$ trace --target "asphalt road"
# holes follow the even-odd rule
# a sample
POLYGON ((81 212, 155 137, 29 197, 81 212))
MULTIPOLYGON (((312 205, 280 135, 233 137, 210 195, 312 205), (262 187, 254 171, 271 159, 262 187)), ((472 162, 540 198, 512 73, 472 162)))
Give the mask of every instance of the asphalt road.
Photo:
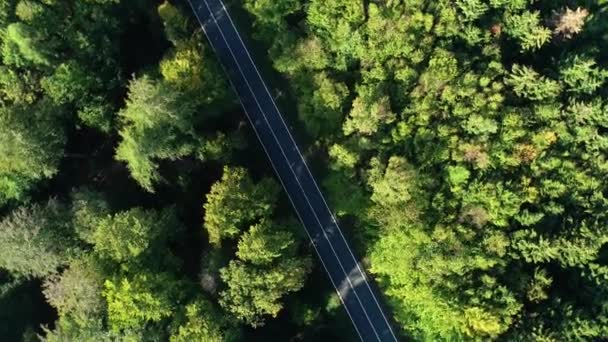
POLYGON ((378 294, 368 281, 367 276, 348 244, 339 227, 284 120, 231 18, 222 0, 189 0, 194 12, 218 58, 223 66, 262 145, 298 216, 309 236, 315 249, 353 324, 355 330, 362 341, 397 341, 386 314, 380 304, 378 294))

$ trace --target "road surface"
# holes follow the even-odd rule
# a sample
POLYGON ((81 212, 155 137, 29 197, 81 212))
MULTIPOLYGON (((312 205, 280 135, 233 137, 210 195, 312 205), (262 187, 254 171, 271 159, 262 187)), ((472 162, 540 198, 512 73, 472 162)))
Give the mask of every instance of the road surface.
POLYGON ((223 66, 262 145, 298 216, 309 236, 315 249, 353 324, 355 330, 362 341, 397 341, 388 319, 381 305, 377 294, 368 281, 367 276, 348 244, 324 198, 277 107, 222 0, 188 0, 219 60, 223 66))

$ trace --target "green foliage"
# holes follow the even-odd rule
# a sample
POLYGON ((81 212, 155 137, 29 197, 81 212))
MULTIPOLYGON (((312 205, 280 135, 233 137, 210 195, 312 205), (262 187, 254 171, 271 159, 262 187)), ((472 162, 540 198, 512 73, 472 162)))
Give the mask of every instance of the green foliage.
POLYGON ((59 164, 63 154, 63 148, 66 140, 61 122, 57 118, 56 107, 45 101, 30 107, 19 105, 8 107, 0 107, 0 205, 9 200, 23 200, 28 190, 32 187, 34 182, 52 177, 57 173, 59 164))
POLYGON ((511 74, 506 81, 507 84, 513 86, 513 91, 519 96, 534 101, 551 100, 558 96, 561 92, 561 88, 558 82, 547 78, 539 74, 531 68, 515 64, 513 66, 511 74))
POLYGON ((547 28, 541 25, 540 13, 537 11, 524 11, 523 13, 516 15, 507 15, 504 22, 505 24, 505 31, 512 37, 518 41, 523 51, 536 50, 540 48, 551 39, 551 31, 547 28))
POLYGON ((208 234, 210 243, 219 246, 224 238, 234 238, 249 224, 260 218, 269 216, 273 211, 279 190, 278 185, 270 179, 264 179, 255 185, 245 169, 225 167, 221 180, 215 183, 208 194, 204 207, 205 211, 204 224, 208 234))
POLYGON ((496 279, 484 274, 475 289, 466 290, 459 289, 460 283, 457 278, 450 277, 449 273, 461 277, 467 275, 467 270, 478 265, 482 260, 464 252, 459 252, 451 257, 439 255, 425 256, 425 251, 435 248, 450 248, 450 239, 455 239, 449 232, 438 227, 431 236, 419 227, 409 227, 408 232, 400 232, 392 233, 384 237, 377 243, 372 252, 372 272, 381 276, 383 280, 392 283, 388 295, 398 301, 395 314, 397 320, 403 323, 407 330, 414 338, 422 340, 442 340, 465 339, 475 336, 479 338, 494 338, 507 330, 515 315, 520 311, 521 307, 505 287, 496 283, 496 279), (496 303, 494 309, 483 308, 492 302, 496 303), (411 321, 417 321, 415 325, 404 324, 411 321))
POLYGON ((154 184, 161 180, 157 163, 157 159, 177 159, 191 154, 197 149, 197 140, 194 135, 192 122, 195 114, 195 107, 193 103, 184 98, 181 92, 163 82, 155 82, 146 76, 130 81, 127 105, 119 114, 123 122, 123 126, 120 133, 122 139, 116 151, 116 159, 126 162, 133 178, 145 189, 151 192, 154 190, 154 184))
POLYGON ((61 64, 57 67, 53 74, 42 79, 40 83, 46 94, 58 105, 68 105, 74 102, 79 108, 77 114, 81 121, 86 125, 97 128, 108 134, 112 126, 113 109, 101 96, 90 96, 91 90, 103 88, 103 85, 80 64, 73 60, 61 64))
POLYGON ((297 291, 304 286, 304 282, 311 268, 311 261, 308 257, 298 254, 298 241, 287 225, 272 223, 268 218, 263 218, 259 224, 252 225, 247 232, 241 235, 236 252, 237 259, 230 261, 227 266, 220 269, 219 273, 221 280, 225 283, 225 287, 219 294, 219 302, 222 307, 241 321, 253 327, 263 326, 268 316, 275 317, 283 307, 282 298, 289 293, 297 291))
MULTIPOLYGON (((26 99, 30 103, 36 98, 48 97, 61 106, 65 116, 70 117, 72 113, 79 117, 83 123, 109 133, 112 123, 113 106, 110 102, 114 96, 121 77, 118 52, 118 44, 112 44, 120 39, 121 31, 120 18, 111 15, 116 8, 117 1, 98 1, 86 3, 74 2, 43 2, 23 0, 5 8, 5 19, 2 25, 3 37, 0 49, 2 54, 2 63, 8 73, 19 77, 19 92, 23 95, 22 100, 12 94, 7 99, 14 103, 26 99), (66 19, 65 13, 71 13, 66 19), (93 22, 89 18, 97 18, 93 22)), ((9 93, 14 85, 6 82, 4 93, 9 93)))
POLYGON ((264 325, 264 320, 267 316, 275 317, 283 307, 280 299, 288 293, 297 291, 303 287, 306 276, 310 269, 310 260, 288 256, 283 256, 279 262, 261 268, 239 260, 231 261, 229 265, 221 270, 221 277, 228 287, 220 293, 220 304, 223 308, 251 326, 256 327, 264 325))
POLYGON ((61 317, 68 316, 76 323, 85 325, 87 321, 99 317, 103 314, 105 307, 105 302, 101 295, 104 279, 99 267, 92 258, 87 258, 76 261, 70 264, 70 266, 59 275, 55 275, 47 279, 43 286, 43 292, 47 302, 55 308, 61 317))
POLYGON ((96 319, 80 323, 74 322, 70 317, 60 317, 56 323, 55 329, 51 330, 45 327, 45 335, 42 341, 49 342, 78 341, 87 342, 109 342, 114 341, 118 338, 123 338, 123 341, 133 341, 135 340, 124 339, 126 336, 113 333, 106 330, 101 319, 96 319))
POLYGON ((330 147, 328 152, 329 156, 332 160, 332 169, 339 170, 343 169, 350 170, 354 168, 359 160, 359 156, 355 152, 350 150, 346 147, 339 144, 335 144, 330 147))
MULTIPOLYGON (((596 341, 608 339, 607 193, 606 187, 608 131, 606 80, 608 15, 601 0, 573 3, 524 0, 409 0, 357 1, 244 0, 241 4, 252 23, 251 33, 286 83, 275 94, 293 107, 314 142, 305 150, 316 163, 328 162, 329 173, 319 172, 332 210, 346 223, 356 247, 385 294, 404 339, 427 341, 596 341)), ((0 213, 0 314, 5 321, 0 330, 9 340, 32 340, 44 309, 32 306, 40 299, 29 292, 41 290, 59 316, 42 338, 49 341, 241 341, 238 324, 260 327, 284 309, 298 327, 280 326, 281 338, 315 340, 326 336, 326 318, 339 319, 339 297, 318 293, 318 286, 297 295, 311 269, 311 261, 284 215, 278 186, 252 160, 232 92, 193 17, 176 4, 110 0, 9 0, 0 2, 0 213), (211 247, 204 243, 202 235, 188 229, 183 239, 171 239, 182 217, 189 229, 202 208, 191 200, 209 187, 203 219, 211 247), (108 154, 118 139, 114 158, 127 164, 132 177, 151 194, 134 193, 108 154), (218 164, 250 165, 256 169, 254 178, 243 168, 225 167, 222 178, 214 184, 200 172, 214 174, 218 164), (65 200, 20 206, 20 202, 56 197, 65 200), (154 38, 144 47, 134 41, 144 36, 154 38), (163 207, 173 202, 178 210, 141 209, 163 207), (245 154, 229 153, 240 147, 248 148, 245 154), (90 190, 87 186, 104 189, 104 195, 90 190), (136 75, 125 85, 127 74, 136 75)), ((340 325, 333 324, 338 336, 346 336, 340 325)), ((247 338, 256 338, 256 330, 248 329, 247 338)))
POLYGON ((272 45, 270 56, 276 69, 286 75, 298 105, 298 114, 316 143, 312 150, 328 151, 330 170, 323 181, 333 210, 355 222, 355 240, 370 252, 371 272, 375 274, 407 336, 414 340, 585 340, 606 338, 605 289, 606 194, 602 180, 608 168, 603 152, 607 146, 605 113, 606 55, 597 43, 606 33, 605 14, 595 3, 574 10, 531 0, 386 1, 313 1, 309 1, 297 28, 279 34, 258 28, 263 19, 254 17, 254 31, 266 41, 282 36, 281 42, 272 45), (355 92, 336 97, 334 89, 315 82, 321 74, 355 92), (334 128, 334 120, 341 120, 342 132, 334 128), (325 103, 339 103, 328 113, 325 103), (327 101, 326 94, 340 101, 327 101))
POLYGON ((343 129, 346 136, 355 133, 363 135, 370 135, 375 133, 385 124, 393 123, 395 115, 391 110, 388 97, 382 96, 378 89, 374 87, 365 86, 358 89, 359 96, 354 101, 349 116, 344 123, 343 129))
MULTIPOLYGON (((280 71, 293 75, 299 75, 302 69, 321 70, 328 66, 331 61, 328 55, 319 39, 315 37, 311 37, 310 39, 303 40, 293 43, 292 48, 287 51, 283 51, 282 55, 278 56, 274 62, 276 68, 280 71)), ((305 79, 310 81, 310 76, 305 79)))
POLYGON ((213 112, 215 108, 212 107, 219 103, 228 102, 229 97, 232 95, 229 91, 229 86, 211 56, 205 55, 206 47, 201 44, 202 37, 197 35, 187 40, 180 41, 176 43, 175 47, 159 64, 160 72, 163 78, 169 85, 187 93, 181 101, 188 101, 196 105, 207 105, 206 112, 213 112), (193 98, 187 98, 187 96, 193 96, 193 98))
POLYGON ((164 1, 158 8, 158 13, 162 20, 164 25, 164 30, 167 37, 172 43, 177 45, 179 42, 186 39, 190 36, 187 18, 180 12, 178 8, 173 5, 168 1, 164 1))
POLYGON ((289 33, 288 28, 288 24, 286 19, 289 15, 293 15, 299 12, 303 6, 301 0, 286 0, 282 1, 262 0, 244 0, 243 5, 244 9, 251 13, 256 19, 254 24, 255 28, 255 37, 268 42, 276 44, 282 42, 289 33))
POLYGON ((363 188, 349 177, 340 172, 331 172, 324 180, 323 184, 329 194, 328 199, 332 209, 336 215, 340 216, 349 215, 361 215, 367 207, 369 199, 363 188))
POLYGON ((171 342, 208 341, 208 342, 237 341, 239 337, 239 332, 227 318, 221 316, 217 309, 212 306, 214 305, 205 299, 200 299, 185 306, 185 313, 179 320, 180 322, 170 337, 171 342))
POLYGON ((484 15, 489 9, 489 6, 485 3, 479 0, 457 0, 456 3, 457 6, 462 13, 464 17, 467 21, 472 21, 477 19, 484 15))
POLYGON ((113 332, 120 332, 126 329, 142 329, 147 322, 158 322, 171 316, 175 310, 180 291, 178 282, 169 275, 164 273, 148 274, 144 270, 133 276, 121 276, 105 281, 103 295, 107 302, 109 326, 113 332))
POLYGON ((242 235, 238 243, 238 249, 236 254, 240 260, 245 261, 254 265, 265 265, 270 264, 277 259, 284 255, 291 255, 295 254, 296 242, 292 234, 288 231, 283 229, 279 229, 268 222, 264 221, 259 224, 251 226, 248 231, 242 235))
MULTIPOLYGON (((383 164, 379 159, 373 159, 369 162, 371 167, 367 173, 367 183, 372 192, 370 199, 372 204, 367 212, 363 212, 362 218, 366 221, 371 218, 373 222, 377 222, 381 225, 383 229, 393 229, 396 227, 402 227, 417 221, 421 207, 424 206, 424 194, 419 191, 420 183, 415 172, 405 159, 395 156, 389 158, 388 165, 383 164)), ((370 235, 374 235, 378 233, 372 231, 370 235)))
POLYGON ((460 166, 454 166, 452 167, 448 167, 448 181, 451 186, 453 191, 459 191, 462 187, 469 179, 470 173, 466 167, 460 166))
POLYGON ((119 332, 108 330, 105 325, 103 319, 92 319, 85 322, 76 322, 65 316, 59 318, 57 322, 54 330, 48 330, 48 328, 44 328, 46 335, 41 340, 51 342, 76 341, 91 342, 110 342, 119 341, 132 342, 156 340, 161 336, 165 336, 162 332, 149 325, 139 329, 127 329, 119 332))
POLYGON ((318 73, 308 80, 303 80, 299 82, 297 92, 305 96, 304 99, 310 99, 310 101, 303 101, 298 104, 298 111, 301 119, 310 133, 315 137, 327 135, 336 131, 341 125, 343 104, 349 93, 348 89, 343 83, 337 82, 332 79, 325 73, 318 73))
POLYGON ((57 122, 53 107, 47 103, 43 103, 33 108, 27 108, 20 106, 5 108, 0 112, 0 121, 3 132, 0 144, 2 151, 2 158, 0 162, 0 173, 8 175, 14 174, 33 179, 48 178, 57 172, 57 165, 62 155, 62 149, 65 142, 61 125, 57 122), (38 121, 36 125, 32 126, 32 120, 38 121))
POLYGON ((361 42, 361 33, 356 28, 363 23, 365 18, 365 10, 363 1, 336 0, 331 3, 319 0, 311 0, 308 5, 306 22, 307 21, 308 26, 315 35, 323 39, 324 45, 333 52, 335 60, 335 66, 341 70, 345 70, 348 65, 352 63, 355 52, 361 42))
POLYGON ((85 123, 106 132, 110 131, 114 109, 110 99, 114 99, 121 73, 117 55, 121 31, 118 18, 111 15, 117 3, 113 1, 80 2, 68 1, 61 2, 29 1, 7 1, 2 4, 0 30, 0 143, 0 206, 9 201, 23 201, 38 182, 51 178, 57 173, 66 140, 66 126, 73 123, 77 116, 85 123))
POLYGON ((50 52, 46 50, 41 36, 30 27, 21 23, 14 23, 7 26, 2 48, 2 55, 4 62, 18 67, 27 66, 31 64, 36 65, 41 65, 45 66, 50 64, 50 52))
POLYGON ((79 238, 87 243, 94 244, 94 235, 100 221, 110 214, 110 209, 105 197, 101 194, 86 188, 82 188, 74 191, 71 194, 71 208, 72 222, 75 230, 79 238))
POLYGON ((371 170, 368 182, 372 189, 372 193, 371 200, 377 203, 381 203, 388 206, 404 204, 410 202, 414 196, 416 186, 415 173, 405 159, 396 156, 390 158, 388 164, 383 174, 378 174, 378 170, 371 170))
POLYGON ((219 159, 235 146, 234 141, 224 138, 225 134, 201 132, 200 127, 209 124, 206 120, 216 117, 218 109, 230 101, 229 87, 219 68, 211 57, 206 57, 201 35, 189 35, 187 19, 175 8, 168 1, 159 6, 158 11, 164 22, 167 36, 175 45, 159 63, 160 80, 147 75, 135 78, 129 84, 126 105, 119 113, 121 128, 119 132, 122 140, 116 150, 115 159, 126 162, 133 178, 147 191, 154 192, 155 185, 162 180, 159 170, 159 163, 164 160, 174 161, 190 156, 195 156, 199 159, 215 158, 219 159))
POLYGON ((154 80, 147 76, 133 79, 130 83, 126 106, 119 113, 122 125, 119 133, 122 139, 116 150, 115 159, 126 162, 133 178, 147 191, 153 192, 155 184, 162 180, 157 164, 162 160, 177 160, 194 154, 200 159, 204 159, 208 156, 218 158, 232 148, 229 140, 224 139, 222 144, 211 141, 212 138, 199 133, 197 126, 206 118, 199 115, 200 105, 208 106, 205 110, 211 114, 215 112, 214 106, 225 99, 227 87, 216 66, 202 59, 200 43, 192 40, 180 42, 171 55, 161 61, 160 67, 164 80, 154 80))
POLYGON ((595 60, 589 59, 585 59, 578 56, 573 56, 566 64, 564 68, 560 70, 561 78, 566 85, 567 91, 579 94, 592 94, 603 85, 608 76, 608 70, 602 69, 597 69, 595 60))
POLYGON ((61 64, 51 76, 45 78, 41 81, 41 85, 49 97, 59 104, 71 103, 87 95, 87 92, 94 81, 83 68, 84 67, 73 61, 61 64))
POLYGON ((64 206, 53 199, 44 204, 35 204, 25 207, 17 208, 0 222, 0 267, 21 276, 28 277, 42 277, 56 272, 58 268, 68 263, 70 258, 78 255, 80 251, 78 244, 73 237, 68 212, 64 206))
POLYGON ((105 217, 98 222, 95 230, 92 236, 92 240, 95 250, 100 256, 112 259, 117 262, 131 262, 146 253, 152 253, 159 242, 164 240, 169 233, 179 229, 173 212, 169 209, 158 212, 150 210, 144 210, 140 208, 134 208, 127 211, 121 212, 114 215, 105 217))
POLYGON ((529 5, 535 0, 490 0, 489 2, 492 7, 497 8, 505 8, 505 9, 514 11, 515 10, 521 10, 527 8, 525 7, 529 5))
POLYGON ((330 4, 317 1, 312 1, 308 10, 308 22, 310 26, 329 35, 336 22, 332 20, 337 18, 342 21, 352 24, 362 23, 364 19, 364 9, 363 2, 357 1, 347 1, 337 1, 330 4))

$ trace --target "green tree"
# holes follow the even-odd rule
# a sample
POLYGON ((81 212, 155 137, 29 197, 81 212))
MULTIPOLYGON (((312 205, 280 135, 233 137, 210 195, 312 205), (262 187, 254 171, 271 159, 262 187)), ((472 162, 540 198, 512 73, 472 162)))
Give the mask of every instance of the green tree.
POLYGON ((71 194, 71 209, 72 223, 79 238, 87 243, 94 244, 94 235, 100 221, 106 218, 110 213, 110 209, 105 197, 100 193, 91 190, 87 188, 75 189, 71 194))
MULTIPOLYGON (((297 76, 302 77, 301 73, 305 70, 324 70, 331 62, 331 58, 319 39, 315 36, 295 42, 285 51, 280 51, 281 54, 276 57, 274 61, 275 68, 280 71, 288 74, 292 76, 297 76)), ((306 77, 302 80, 310 80, 310 75, 305 75, 306 77)))
POLYGON ((44 37, 30 26, 23 23, 12 23, 6 27, 6 34, 3 41, 2 52, 4 63, 13 65, 20 67, 35 65, 48 66, 51 62, 51 53, 45 43, 44 37))
POLYGON ((204 205, 205 212, 204 225, 209 237, 209 241, 214 245, 219 246, 222 239, 235 237, 249 224, 262 217, 267 217, 272 213, 279 190, 278 186, 272 179, 264 179, 255 184, 245 169, 225 167, 221 180, 213 184, 204 205))
POLYGON ((473 21, 481 17, 489 10, 489 6, 485 3, 479 0, 457 0, 456 5, 462 13, 466 21, 473 21))
POLYGON ((61 317, 69 315, 72 320, 77 324, 85 323, 89 320, 98 319, 102 317, 105 311, 105 302, 101 295, 104 281, 104 275, 96 261, 93 258, 89 257, 72 262, 60 275, 54 275, 46 279, 43 285, 43 292, 47 301, 55 308, 61 317))
POLYGON ((592 94, 602 86, 608 77, 608 70, 603 69, 596 67, 597 63, 593 60, 584 58, 577 56, 569 58, 564 67, 560 70, 561 78, 566 85, 567 91, 577 94, 592 94))
POLYGON ((329 156, 332 160, 331 168, 335 170, 353 170, 359 161, 359 156, 356 151, 352 151, 349 147, 339 144, 335 144, 330 146, 328 152, 329 156))
POLYGON ((245 0, 242 6, 255 17, 254 25, 255 29, 255 37, 259 39, 276 45, 284 40, 284 37, 290 34, 287 19, 288 16, 298 14, 302 9, 303 5, 301 0, 287 0, 281 1, 259 0, 245 0))
POLYGON ((220 270, 221 279, 226 283, 227 288, 220 292, 220 305, 241 320, 254 327, 263 325, 266 316, 275 317, 283 307, 281 300, 288 293, 297 291, 303 287, 305 279, 311 268, 311 259, 297 254, 297 242, 293 234, 283 227, 266 222, 252 226, 249 231, 242 236, 238 244, 237 252, 238 260, 231 261, 228 266, 220 270))
POLYGON ((239 259, 250 263, 254 265, 267 265, 284 255, 294 255, 297 246, 292 233, 286 230, 275 227, 267 221, 262 221, 261 223, 251 226, 248 231, 243 234, 240 238, 236 254, 239 259))
MULTIPOLYGON (((231 94, 229 85, 226 81, 219 67, 207 52, 207 48, 202 43, 203 37, 197 35, 192 38, 185 40, 179 41, 175 46, 161 61, 159 65, 160 71, 164 81, 183 92, 188 93, 183 96, 182 102, 188 100, 193 104, 206 106, 205 110, 208 116, 214 116, 217 111, 217 107, 230 102, 231 94)), ((189 114, 184 112, 185 120, 189 114)))
MULTIPOLYGON (((114 341, 118 338, 122 338, 126 337, 110 331, 105 327, 102 319, 93 319, 82 323, 76 322, 69 316, 61 316, 55 323, 55 328, 51 330, 44 326, 45 335, 42 340, 46 342, 80 341, 85 342, 109 342, 114 341)), ((132 340, 127 339, 123 339, 123 341, 136 341, 136 339, 132 340)))
POLYGON ((181 92, 163 82, 154 81, 145 76, 131 81, 129 87, 129 93, 126 107, 119 114, 123 123, 120 133, 122 140, 116 150, 116 159, 126 162, 133 178, 145 189, 152 192, 154 188, 154 184, 161 179, 158 169, 158 160, 165 159, 174 160, 191 154, 201 145, 194 133, 193 123, 195 112, 195 106, 192 102, 184 98, 181 92))
POLYGON ((507 15, 504 20, 505 24, 505 31, 511 36, 517 40, 523 50, 536 50, 540 48, 551 39, 551 30, 541 25, 540 12, 536 11, 524 11, 523 13, 515 15, 507 15))
POLYGON ((113 113, 114 109, 108 101, 102 96, 91 94, 96 90, 101 92, 104 86, 99 79, 87 72, 86 67, 73 60, 71 60, 59 65, 56 69, 53 74, 42 79, 40 83, 46 94, 58 105, 68 106, 73 103, 77 108, 77 115, 84 124, 98 129, 105 133, 109 133, 112 127, 113 113))
POLYGON ((159 79, 146 75, 135 78, 129 83, 126 105, 119 113, 121 127, 119 133, 122 139, 116 151, 116 159, 126 162, 133 178, 147 191, 153 192, 155 184, 163 179, 158 170, 160 161, 167 160, 173 161, 189 156, 194 156, 202 160, 209 158, 220 158, 234 147, 233 141, 227 139, 225 134, 201 129, 205 126, 211 126, 208 119, 217 117, 219 110, 232 104, 228 85, 219 67, 208 54, 199 33, 193 36, 189 32, 188 20, 168 1, 159 6, 158 11, 164 23, 167 36, 174 45, 159 63, 159 79))
POLYGON ((491 260, 458 251, 458 243, 455 236, 449 229, 438 227, 431 232, 427 232, 421 227, 409 226, 407 230, 388 234, 379 240, 371 253, 372 265, 371 271, 379 276, 382 282, 390 282, 389 296, 399 301, 395 313, 396 319, 402 323, 412 337, 422 340, 439 340, 485 338, 495 338, 507 330, 521 308, 510 291, 489 275, 482 275, 474 287, 465 290, 470 275, 467 270, 478 267, 491 260), (424 252, 435 248, 442 249, 446 248, 453 254, 449 256, 436 253, 427 256, 424 252), (471 295, 459 296, 457 291, 463 291, 471 295), (414 320, 418 323, 414 325, 407 325, 414 320), (405 270, 398 273, 394 270, 405 270), (494 302, 495 308, 489 302, 494 302))
POLYGON ((415 172, 405 159, 396 156, 390 158, 387 166, 383 174, 378 174, 380 170, 372 169, 369 174, 369 183, 373 191, 371 198, 372 201, 386 205, 395 205, 408 203, 415 198, 416 184, 416 176, 415 172))
POLYGON ((350 177, 341 172, 331 172, 324 180, 323 184, 327 191, 327 195, 332 209, 337 216, 351 215, 358 216, 364 214, 369 205, 369 197, 365 190, 363 185, 357 183, 356 177, 350 177))
POLYGON ((551 100, 558 96, 561 92, 561 88, 558 82, 549 79, 539 74, 531 68, 515 64, 509 77, 506 81, 507 84, 513 86, 514 91, 518 96, 535 101, 539 101, 547 99, 551 100))
POLYGON ((172 210, 168 209, 161 211, 146 210, 139 208, 134 208, 127 211, 121 212, 114 215, 105 217, 98 222, 95 230, 92 236, 95 252, 99 255, 113 260, 118 262, 127 263, 137 260, 137 258, 150 253, 159 251, 159 247, 165 243, 166 239, 171 232, 179 229, 179 225, 172 210))
MULTIPOLYGON (((116 1, 94 1, 85 4, 77 1, 52 2, 36 1, 17 1, 15 6, 6 6, 6 20, 1 27, 6 34, 1 46, 2 61, 8 72, 20 78, 20 91, 26 91, 26 98, 36 98, 47 97, 62 107, 63 114, 70 119, 77 116, 82 123, 109 133, 111 127, 114 108, 111 100, 115 97, 121 78, 118 54, 120 50, 115 42, 120 41, 123 27, 121 22, 126 18, 114 15, 118 5, 116 1), (71 13, 66 19, 65 13, 71 13), (96 20, 90 21, 93 16, 96 20)), ((20 100, 11 95, 11 101, 20 103, 20 100)), ((6 83, 3 88, 13 88, 12 84, 6 83)))
POLYGON ((190 35, 189 31, 188 20, 180 11, 180 10, 168 1, 164 1, 158 8, 158 13, 162 20, 163 21, 165 34, 170 41, 175 45, 182 41, 187 39, 190 35))
POLYGON ((62 316, 57 321, 54 329, 50 330, 44 326, 45 335, 41 340, 51 342, 73 341, 96 342, 100 341, 105 342, 121 341, 130 342, 156 340, 165 336, 162 330, 150 325, 138 328, 131 328, 120 331, 109 330, 104 323, 104 319, 91 319, 84 322, 79 322, 75 321, 69 316, 62 316))
MULTIPOLYGON (((298 114, 317 141, 311 148, 312 153, 328 150, 331 171, 324 180, 333 209, 355 221, 354 239, 369 253, 370 267, 408 337, 417 340, 597 340, 606 338, 606 206, 603 176, 608 168, 605 158, 605 76, 606 54, 600 47, 608 18, 599 4, 587 4, 585 8, 570 9, 554 3, 527 0, 351 1, 310 1, 304 7, 303 19, 295 14, 287 23, 278 15, 280 32, 262 28, 263 18, 255 17, 254 33, 268 42, 279 37, 268 53, 276 69, 285 76, 298 103, 298 114), (341 121, 342 131, 320 132, 335 123, 341 121), (340 83, 355 95, 333 91, 340 83), (316 82, 326 76, 334 86, 316 82)), ((222 271, 231 270, 234 279, 253 265, 238 259, 222 271)), ((254 307, 242 307, 239 315, 253 317, 254 307)))
POLYGON ((308 4, 307 11, 307 16, 306 20, 309 28, 315 35, 321 38, 324 44, 334 55, 335 68, 341 70, 345 70, 347 66, 353 63, 356 50, 362 39, 362 33, 357 29, 365 21, 365 7, 363 1, 336 0, 330 3, 318 0, 313 0, 308 4))
POLYGON ((365 86, 358 89, 359 96, 353 101, 352 110, 350 111, 349 116, 344 123, 343 129, 346 136, 355 133, 363 135, 371 135, 377 132, 384 125, 391 123, 395 120, 395 115, 392 111, 390 105, 389 98, 380 94, 374 87, 365 86))
POLYGON ((62 124, 57 116, 56 107, 44 100, 31 107, 20 105, 8 107, 0 107, 0 204, 4 203, 9 200, 22 200, 35 182, 50 178, 57 173, 60 161, 63 155, 63 150, 66 139, 62 124))
POLYGON ((232 341, 237 341, 240 334, 238 329, 227 319, 221 315, 211 302, 204 299, 198 299, 186 305, 184 312, 174 323, 174 329, 169 341, 174 342, 205 341, 211 342, 232 341))
MULTIPOLYGON (((126 107, 118 113, 123 124, 119 133, 122 139, 116 150, 115 159, 126 162, 133 178, 147 191, 153 192, 155 184, 162 180, 157 166, 161 160, 175 160, 193 155, 200 159, 220 157, 233 147, 223 134, 201 133, 196 127, 205 118, 198 115, 197 111, 201 102, 208 104, 217 99, 222 90, 209 92, 208 96, 201 99, 199 91, 203 91, 212 84, 222 84, 208 78, 202 80, 197 76, 190 76, 191 68, 201 69, 194 61, 185 67, 183 62, 166 60, 166 64, 161 64, 166 77, 166 81, 156 81, 147 76, 135 79, 130 82, 126 107), (208 85, 200 85, 201 82, 209 82, 208 85), (187 87, 192 93, 182 88, 187 87)), ((181 58, 179 50, 174 58, 181 58)), ((209 107, 210 113, 215 110, 209 107)), ((218 89, 226 89, 219 85, 218 89)))
POLYGON ((220 293, 220 305, 244 322, 254 327, 262 326, 266 317, 276 317, 283 306, 280 300, 288 293, 297 291, 303 287, 306 275, 311 267, 309 261, 298 258, 290 258, 277 263, 273 267, 260 268, 249 265, 241 261, 231 261, 227 268, 221 269, 221 277, 228 287, 220 293))
POLYGON ((109 326, 112 331, 117 332, 130 329, 141 330, 147 322, 159 322, 172 316, 176 309, 177 303, 180 297, 180 284, 170 275, 166 273, 149 273, 143 270, 132 276, 118 276, 104 282, 103 295, 107 302, 107 307, 109 326))
POLYGON ((42 277, 56 272, 58 268, 67 264, 71 257, 77 256, 81 250, 74 236, 70 222, 68 209, 55 200, 51 200, 43 204, 35 204, 18 208, 13 211, 0 222, 0 267, 21 276, 30 277, 42 277))
POLYGON ((344 103, 349 94, 348 88, 343 83, 334 81, 325 73, 318 73, 313 76, 312 79, 299 81, 297 90, 298 94, 302 95, 304 100, 298 103, 298 111, 300 118, 306 126, 308 132, 316 137, 329 135, 337 132, 340 126, 342 120, 344 103))

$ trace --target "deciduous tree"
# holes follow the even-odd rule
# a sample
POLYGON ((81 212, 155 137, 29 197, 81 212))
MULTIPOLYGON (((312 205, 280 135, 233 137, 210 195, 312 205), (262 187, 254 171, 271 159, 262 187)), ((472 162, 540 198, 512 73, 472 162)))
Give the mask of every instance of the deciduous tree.
POLYGON ((241 333, 228 318, 223 316, 213 304, 207 300, 200 298, 186 305, 184 309, 184 313, 174 322, 175 329, 170 337, 170 342, 208 341, 210 342, 233 341, 237 341, 241 333))
MULTIPOLYGON (((179 225, 171 209, 166 209, 162 211, 145 210, 140 208, 135 208, 103 218, 97 224, 92 239, 96 253, 103 257, 111 259, 117 262, 127 263, 137 261, 137 258, 154 252, 158 253, 160 246, 163 246, 166 241, 166 237, 173 232, 179 230, 179 225)), ((157 253, 156 258, 160 257, 157 253)))
POLYGON ((215 245, 220 245, 222 239, 236 237, 249 224, 263 217, 267 217, 272 213, 279 190, 278 185, 270 179, 264 179, 255 184, 245 169, 225 167, 222 179, 213 185, 208 195, 204 206, 205 212, 205 228, 208 233, 210 242, 215 245))
POLYGON ((180 295, 180 284, 170 275, 166 273, 149 273, 144 270, 140 270, 134 275, 118 276, 104 282, 103 295, 107 302, 109 326, 112 331, 117 332, 128 330, 142 330, 146 323, 157 323, 172 316, 176 310, 180 295))

